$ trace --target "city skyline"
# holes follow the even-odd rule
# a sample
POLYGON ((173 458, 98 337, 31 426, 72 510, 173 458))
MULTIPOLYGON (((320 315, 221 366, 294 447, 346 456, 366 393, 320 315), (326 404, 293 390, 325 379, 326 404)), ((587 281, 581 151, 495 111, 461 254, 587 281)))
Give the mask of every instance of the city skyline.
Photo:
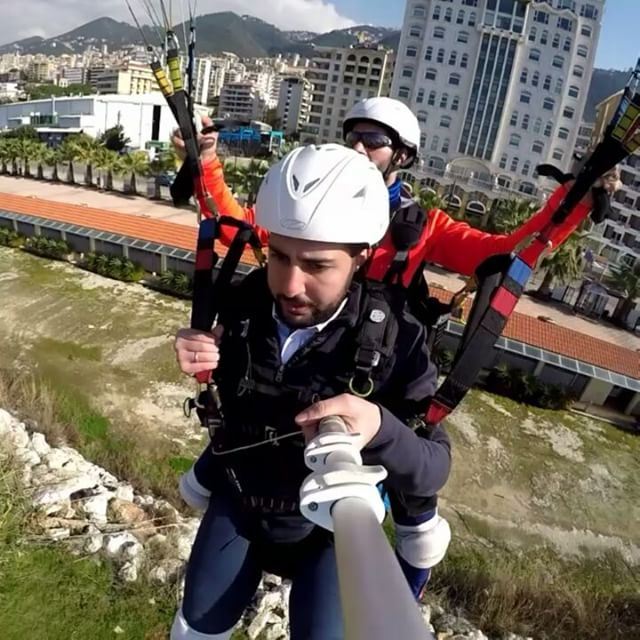
MULTIPOLYGON (((357 24, 368 24, 400 28, 403 19, 405 3, 371 2, 367 0, 334 0, 330 3, 319 0, 287 0, 259 5, 248 0, 201 0, 198 5, 198 13, 209 13, 225 10, 251 14, 268 21, 283 29, 310 29, 321 32, 357 24)), ((0 26, 0 44, 35 35, 50 37, 63 33, 93 19, 107 15, 119 20, 131 22, 124 3, 120 0, 108 0, 96 6, 72 0, 66 2, 63 7, 55 6, 44 0, 25 0, 21 5, 7 8, 5 19, 0 26), (44 20, 38 25, 33 25, 32 15, 42 16, 44 20), (47 20, 47 12, 51 12, 51 20, 47 20)), ((635 29, 640 19, 640 3, 635 0, 610 0, 606 3, 599 47, 596 53, 595 67, 603 68, 626 69, 634 65, 640 53, 635 41, 635 29)))

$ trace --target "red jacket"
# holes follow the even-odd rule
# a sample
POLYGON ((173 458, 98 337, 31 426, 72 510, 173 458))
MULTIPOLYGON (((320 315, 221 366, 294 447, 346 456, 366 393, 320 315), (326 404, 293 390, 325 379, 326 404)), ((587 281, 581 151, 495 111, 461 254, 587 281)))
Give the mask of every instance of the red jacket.
MULTIPOLYGON (((427 221, 420 240, 409 252, 409 261, 403 275, 403 283, 408 286, 416 270, 425 262, 438 264, 451 271, 464 275, 472 275, 480 264, 491 255, 509 253, 526 238, 539 231, 546 225, 570 186, 565 184, 556 189, 542 208, 520 227, 509 234, 491 234, 475 228, 464 222, 454 220, 439 208, 428 211, 427 221)), ((236 201, 224 180, 222 164, 218 158, 203 167, 203 181, 220 214, 244 220, 255 226, 254 207, 243 207, 236 201)), ((396 254, 389 232, 374 251, 370 264, 368 275, 374 279, 382 280, 396 254)), ((562 243, 571 232, 575 221, 588 213, 590 206, 582 201, 562 225, 563 232, 557 235, 558 244, 562 243)), ((235 230, 223 226, 221 240, 228 247, 235 234, 235 230)), ((203 215, 211 214, 203 196, 199 193, 198 198, 203 215)), ((266 245, 269 232, 256 226, 260 240, 266 245)))

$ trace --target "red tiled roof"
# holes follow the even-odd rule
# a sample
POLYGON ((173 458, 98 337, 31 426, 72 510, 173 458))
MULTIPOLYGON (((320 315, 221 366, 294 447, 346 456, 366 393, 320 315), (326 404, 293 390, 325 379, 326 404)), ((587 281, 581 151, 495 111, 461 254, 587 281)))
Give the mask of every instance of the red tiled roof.
MULTIPOLYGON (((509 319, 503 333, 504 336, 515 340, 575 359, 634 378, 640 378, 640 353, 567 328, 545 322, 534 317, 515 311, 509 319)), ((444 302, 448 302, 453 294, 445 289, 431 288, 432 295, 444 302)), ((466 300, 464 306, 464 317, 467 317, 472 301, 466 300)))
MULTIPOLYGON (((192 251, 196 248, 197 229, 189 226, 133 215, 71 204, 66 204, 35 198, 0 193, 0 209, 26 214, 111 232, 192 251)), ((515 311, 508 322, 503 335, 516 340, 635 378, 640 378, 640 354, 597 338, 555 325, 549 324, 538 319, 515 311)), ((452 297, 451 292, 433 287, 433 295, 446 302, 452 297)), ((251 251, 246 251, 241 261, 256 267, 257 263, 251 251)), ((470 304, 469 300, 465 304, 465 315, 469 312, 470 304)), ((224 247, 221 254, 225 253, 224 247)))

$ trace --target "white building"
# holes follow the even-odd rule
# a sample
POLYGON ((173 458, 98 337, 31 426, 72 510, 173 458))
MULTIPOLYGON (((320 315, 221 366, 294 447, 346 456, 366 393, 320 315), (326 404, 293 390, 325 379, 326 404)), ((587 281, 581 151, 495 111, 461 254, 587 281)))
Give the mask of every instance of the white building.
POLYGON ((310 113, 313 85, 307 80, 298 76, 294 76, 281 79, 277 110, 277 116, 281 124, 281 128, 287 136, 297 132, 301 126, 307 123, 309 118, 310 113))
POLYGON ((11 100, 15 99, 22 95, 22 91, 18 89, 18 84, 14 82, 0 82, 0 100, 4 99, 11 100))
POLYGON ((405 101, 418 116, 422 129, 421 151, 427 175, 458 181, 473 180, 490 188, 495 185, 534 195, 540 185, 533 171, 538 163, 550 162, 565 170, 569 169, 588 90, 600 29, 604 0, 550 0, 544 2, 509 0, 407 0, 391 95, 405 101))
POLYGON ((256 87, 252 82, 235 82, 223 86, 220 96, 218 111, 218 116, 240 119, 251 120, 263 120, 265 114, 266 104, 265 96, 256 87))
POLYGON ((306 77, 313 83, 314 88, 310 112, 309 123, 303 130, 302 142, 334 142, 342 140, 342 123, 345 115, 354 103, 368 97, 385 96, 389 94, 394 57, 393 51, 380 47, 353 46, 346 48, 317 47, 318 54, 314 59, 306 77))
POLYGON ((55 146, 69 134, 83 132, 93 137, 97 137, 106 130, 119 124, 123 126, 125 136, 130 138, 132 146, 142 148, 150 141, 167 141, 176 124, 167 103, 159 92, 145 95, 99 95, 64 97, 0 105, 0 130, 13 129, 23 125, 31 125, 35 127, 42 139, 55 146))

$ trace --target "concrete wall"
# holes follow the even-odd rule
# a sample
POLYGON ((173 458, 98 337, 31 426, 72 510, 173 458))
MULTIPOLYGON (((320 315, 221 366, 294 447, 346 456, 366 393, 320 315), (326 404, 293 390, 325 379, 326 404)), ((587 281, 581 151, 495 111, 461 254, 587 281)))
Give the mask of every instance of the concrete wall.
POLYGON ((585 388, 580 398, 579 398, 581 402, 585 402, 601 406, 605 403, 614 386, 610 383, 596 379, 591 379, 585 388))

